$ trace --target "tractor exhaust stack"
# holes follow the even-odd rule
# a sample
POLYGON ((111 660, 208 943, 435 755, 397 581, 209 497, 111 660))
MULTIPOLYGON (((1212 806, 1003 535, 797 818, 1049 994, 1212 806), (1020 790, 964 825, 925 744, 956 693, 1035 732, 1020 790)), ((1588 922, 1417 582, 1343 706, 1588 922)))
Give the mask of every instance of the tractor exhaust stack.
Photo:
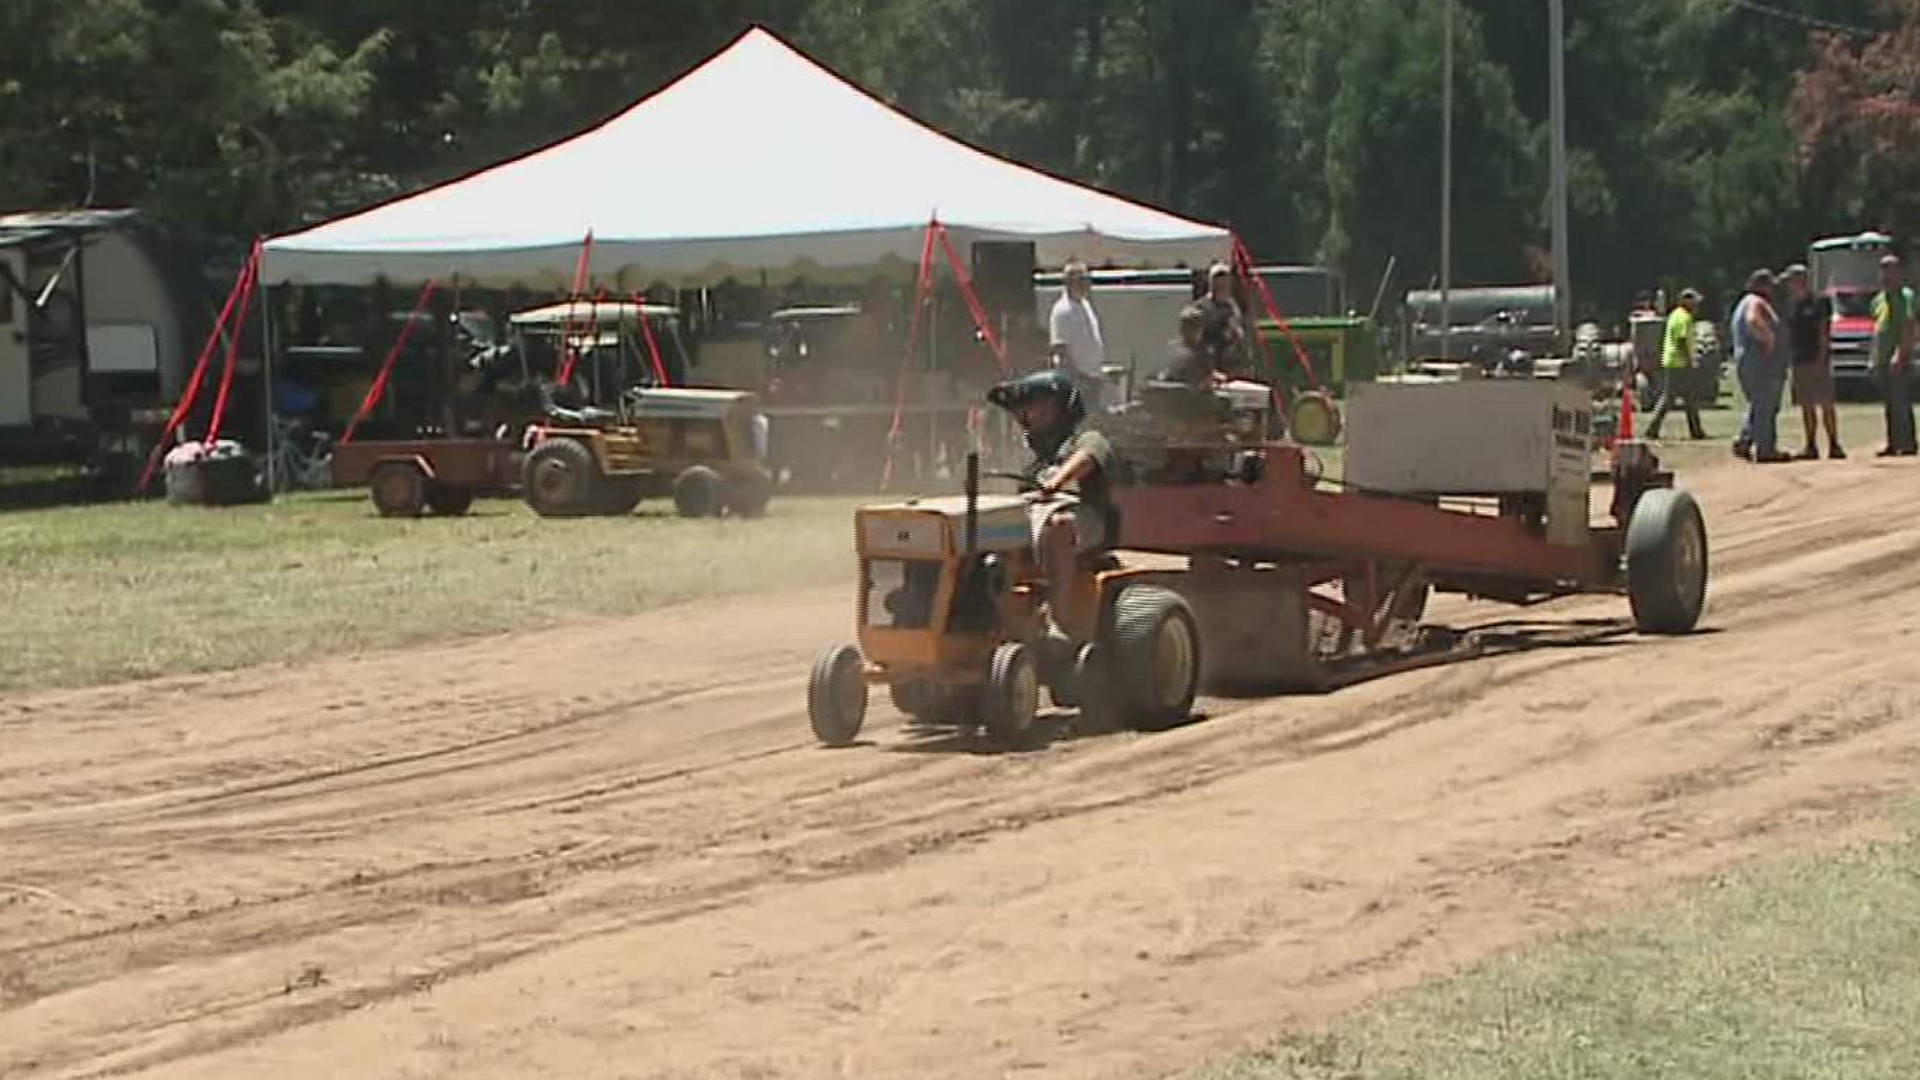
POLYGON ((979 484, 980 480, 979 455, 977 450, 970 450, 966 456, 964 488, 966 502, 964 531, 965 539, 965 553, 969 561, 975 556, 977 547, 979 484))

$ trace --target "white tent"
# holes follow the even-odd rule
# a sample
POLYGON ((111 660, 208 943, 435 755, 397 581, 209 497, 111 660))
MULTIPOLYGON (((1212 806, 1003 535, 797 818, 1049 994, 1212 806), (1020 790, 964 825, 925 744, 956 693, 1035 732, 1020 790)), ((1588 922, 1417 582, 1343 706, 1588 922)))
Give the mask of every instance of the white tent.
POLYGON ((1229 232, 1081 186, 977 150, 909 118, 804 55, 768 31, 754 27, 699 67, 596 128, 490 169, 266 243, 264 283, 365 284, 382 275, 395 282, 458 278, 476 284, 565 284, 571 277, 585 236, 592 231, 591 276, 634 286, 661 279, 691 286, 765 271, 822 277, 892 263, 917 263, 927 223, 937 216, 964 253, 975 240, 1032 240, 1042 266, 1076 257, 1121 265, 1196 265, 1229 255, 1229 232))

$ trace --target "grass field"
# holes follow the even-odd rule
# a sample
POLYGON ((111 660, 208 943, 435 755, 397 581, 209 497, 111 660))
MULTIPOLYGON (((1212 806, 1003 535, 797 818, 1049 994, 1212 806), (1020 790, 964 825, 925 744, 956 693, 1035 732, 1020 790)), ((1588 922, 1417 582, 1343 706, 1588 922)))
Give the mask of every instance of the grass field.
POLYGON ((1328 1031, 1289 1039, 1265 1054, 1198 1075, 1195 1080, 1806 1080, 1906 1080, 1920 1070, 1920 839, 1920 835, 1849 854, 1804 858, 1755 868, 1715 883, 1673 908, 1473 970, 1353 1017, 1328 1031))
POLYGON ((0 691, 79 685, 339 654, 435 639, 544 625, 588 615, 618 615, 699 597, 852 580, 851 499, 776 499, 764 521, 683 521, 651 503, 631 518, 543 521, 517 501, 481 501, 468 518, 378 519, 360 490, 292 496, 265 507, 177 508, 156 501, 0 513, 0 603, 15 631, 0 654, 0 691))
MULTIPOLYGON (((21 631, 14 648, 0 652, 0 691, 80 685, 336 654, 553 623, 585 615, 616 615, 705 596, 851 579, 851 499, 780 499, 762 523, 682 522, 651 506, 632 519, 544 522, 516 501, 483 501, 468 518, 389 521, 374 517, 361 491, 301 495, 264 507, 180 509, 153 502, 0 512, 0 601, 21 631)), ((1739 422, 1737 394, 1726 396, 1730 406, 1705 412, 1709 440, 1670 439, 1659 445, 1664 459, 1681 470, 1707 463, 1732 463, 1726 449, 1739 422)), ((1877 404, 1841 407, 1846 445, 1857 454, 1879 446, 1881 417, 1877 404)), ((1782 446, 1797 450, 1801 438, 1797 410, 1782 412, 1782 446)), ((1334 449, 1318 452, 1329 478, 1340 475, 1342 454, 1334 449)), ((1670 418, 1667 434, 1684 433, 1684 419, 1670 418)))

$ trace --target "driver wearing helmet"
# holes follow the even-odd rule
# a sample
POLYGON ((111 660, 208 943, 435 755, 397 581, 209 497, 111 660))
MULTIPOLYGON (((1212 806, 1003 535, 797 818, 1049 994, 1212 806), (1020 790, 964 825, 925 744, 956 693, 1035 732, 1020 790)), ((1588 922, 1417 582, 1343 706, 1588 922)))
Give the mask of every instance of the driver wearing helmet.
MULTIPOLYGON (((987 394, 988 402, 1011 413, 1021 425, 1033 460, 1023 472, 1038 485, 1031 517, 1036 554, 1052 583, 1069 581, 1079 557, 1107 549, 1115 539, 1110 535, 1111 507, 1109 486, 1115 459, 1112 445, 1101 432, 1083 426, 1086 412, 1080 389, 1065 372, 1056 369, 1037 372, 993 387, 987 394), (1073 485, 1078 495, 1069 503, 1057 502, 1063 489, 1073 485)), ((1056 589, 1056 604, 1071 591, 1056 589)))

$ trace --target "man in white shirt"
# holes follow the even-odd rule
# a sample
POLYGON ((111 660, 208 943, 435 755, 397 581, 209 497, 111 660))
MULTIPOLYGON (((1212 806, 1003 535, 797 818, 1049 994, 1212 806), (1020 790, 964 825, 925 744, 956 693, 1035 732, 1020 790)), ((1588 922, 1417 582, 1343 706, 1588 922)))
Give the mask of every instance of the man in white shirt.
POLYGON ((1105 363, 1104 342, 1099 320, 1090 300, 1091 284, 1088 269, 1084 263, 1075 260, 1063 268, 1064 292, 1051 310, 1049 322, 1050 355, 1053 366, 1065 370, 1074 380, 1091 412, 1102 412, 1111 406, 1111 393, 1102 372, 1105 363))

